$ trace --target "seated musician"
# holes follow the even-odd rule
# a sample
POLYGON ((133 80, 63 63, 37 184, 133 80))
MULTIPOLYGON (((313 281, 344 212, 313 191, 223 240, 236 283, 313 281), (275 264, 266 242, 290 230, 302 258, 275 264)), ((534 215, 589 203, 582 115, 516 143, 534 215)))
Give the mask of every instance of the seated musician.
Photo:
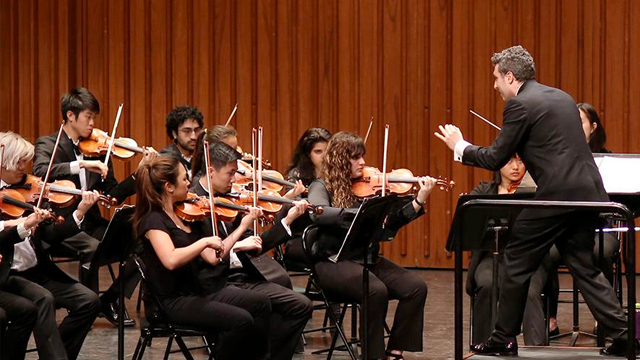
MULTIPOLYGON (((557 269, 563 262, 555 246, 551 248, 549 255, 544 258, 543 262, 546 272, 543 276, 548 276, 546 288, 549 294, 549 334, 553 336, 560 333, 557 320, 559 284, 557 269)), ((612 153, 606 147, 606 133, 598 114, 595 108, 586 102, 577 104, 586 141, 588 143, 592 153, 612 153)), ((600 243, 598 234, 595 235, 594 258, 594 262, 600 269, 609 282, 613 285, 613 264, 615 257, 619 254, 620 244, 618 238, 611 233, 605 233, 604 238, 602 256, 602 264, 600 264, 600 243)))
MULTIPOLYGON (((185 222, 177 215, 174 208, 175 204, 186 199, 189 183, 186 171, 177 158, 169 156, 159 156, 136 171, 137 205, 133 220, 137 235, 144 247, 143 257, 148 275, 147 286, 158 297, 167 313, 168 320, 175 324, 190 326, 212 332, 222 332, 216 359, 225 360, 245 359, 250 360, 264 358, 267 346, 266 335, 268 321, 271 311, 269 299, 261 293, 226 285, 226 277, 218 279, 219 287, 212 291, 204 291, 198 280, 198 262, 208 262, 214 270, 222 266, 220 259, 227 258, 233 243, 260 213, 258 209, 253 209, 243 220, 237 231, 229 233, 224 240, 212 235, 212 228, 205 221, 185 222), (220 251, 219 258, 214 250, 220 251)), ((153 306, 146 300, 145 308, 149 311, 153 306)))
MULTIPOLYGON (((313 181, 320 177, 322 169, 322 162, 327 145, 331 137, 331 133, 327 130, 323 128, 309 128, 300 138, 294 150, 287 172, 287 180, 291 182, 296 182, 301 181, 304 187, 308 187, 313 181)), ((306 258, 303 252, 301 241, 301 236, 304 229, 311 222, 301 220, 297 222, 292 230, 294 234, 294 238, 288 241, 285 245, 283 260, 288 269, 298 269, 307 267, 306 262, 306 258)), ((306 195, 302 192, 301 196, 306 199, 306 195)))
MULTIPOLYGON (((324 212, 319 215, 312 215, 312 219, 321 227, 321 234, 316 244, 317 248, 314 255, 318 260, 315 266, 317 273, 319 284, 325 292, 361 303, 364 297, 362 287, 363 261, 362 254, 364 249, 346 254, 335 264, 326 258, 337 253, 360 203, 352 191, 352 179, 363 176, 365 145, 360 137, 350 132, 339 132, 332 137, 328 144, 323 164, 322 178, 314 181, 309 188, 309 200, 311 204, 324 206, 324 212)), ((370 357, 374 359, 403 359, 403 351, 421 351, 423 347, 423 329, 424 307, 427 295, 427 287, 424 281, 407 270, 379 255, 379 244, 375 244, 368 250, 373 262, 370 278, 370 290, 368 296, 368 313, 364 315, 368 320, 368 334, 361 334, 361 338, 366 338, 370 357), (384 344, 384 326, 389 299, 399 300, 386 352, 384 344)), ((397 211, 388 214, 386 228, 392 231, 396 231, 425 212, 423 208, 431 191, 436 183, 435 179, 423 176, 419 181, 419 190, 415 198, 397 211)))
MULTIPOLYGON (((209 129, 208 129, 199 136, 192 163, 192 166, 194 175, 193 182, 197 182, 196 174, 201 167, 199 165, 203 163, 202 154, 202 143, 204 139, 211 143, 216 142, 221 142, 225 143, 234 149, 239 150, 237 132, 232 126, 216 125, 209 129)), ((294 181, 295 185, 283 195, 286 198, 291 199, 295 199, 306 190, 301 181, 294 181)), ((251 163, 252 158, 245 158, 242 159, 251 163)), ((246 175, 251 178, 252 173, 246 175)))
MULTIPOLYGON (((473 331, 471 343, 479 343, 490 337, 495 324, 492 323, 492 310, 494 306, 491 302, 491 297, 493 286, 493 252, 484 250, 472 251, 466 285, 466 292, 474 298, 473 313, 473 331)), ((495 172, 494 178, 490 183, 482 182, 471 191, 469 195, 509 194, 515 192, 517 186, 525 175, 525 165, 516 153, 499 171, 495 172)), ((542 304, 541 293, 541 287, 545 283, 536 280, 538 273, 532 278, 523 321, 524 333, 524 340, 526 345, 543 345, 546 340, 544 325, 544 315, 536 312, 538 306, 542 304)), ((501 254, 498 260, 499 274, 503 264, 501 254)), ((487 236, 493 239, 494 233, 487 233, 487 236)), ((504 235, 503 240, 506 244, 507 239, 504 235)), ((542 268, 538 272, 544 272, 542 268)))
MULTIPOLYGON (((1 290, 27 299, 35 305, 38 315, 34 330, 34 335, 40 359, 76 359, 86 336, 99 312, 100 304, 97 294, 79 283, 55 265, 43 247, 45 243, 52 245, 79 232, 88 212, 98 199, 98 193, 85 191, 75 210, 66 216, 63 223, 59 225, 38 226, 35 232, 30 218, 0 222, 0 228, 6 228, 17 224, 16 228, 22 240, 14 245, 14 253, 3 253, 3 263, 10 264, 11 272, 1 290), (67 316, 57 326, 55 310, 57 306, 68 310, 67 316)), ((28 166, 33 157, 34 149, 32 145, 14 132, 0 133, 0 144, 4 145, 4 157, 0 187, 20 183, 27 174, 28 166)), ((43 219, 44 214, 36 209, 37 222, 43 219)))
POLYGON ((13 252, 14 244, 22 242, 29 232, 47 217, 40 215, 41 210, 38 209, 27 217, 22 217, 13 221, 1 221, 3 228, 0 232, 0 358, 23 360, 25 357, 27 344, 37 319, 37 307, 31 300, 4 290, 4 285, 9 274, 13 252))
POLYGON ((168 137, 172 140, 172 143, 161 150, 160 153, 170 155, 177 157, 187 170, 188 175, 191 180, 191 160, 193 156, 197 139, 202 130, 204 123, 202 114, 196 107, 188 106, 178 106, 172 110, 167 114, 165 126, 168 137))
MULTIPOLYGON (((254 291, 266 295, 270 301, 270 305, 273 314, 270 325, 270 339, 271 359, 291 359, 301 334, 312 312, 312 304, 307 297, 291 290, 291 281, 285 270, 271 257, 264 252, 291 238, 290 227, 295 220, 306 211, 306 201, 296 201, 281 220, 276 220, 274 226, 255 237, 244 225, 247 219, 239 216, 233 223, 218 221, 218 228, 222 236, 229 234, 240 234, 233 236, 229 258, 225 258, 225 272, 221 274, 210 266, 206 266, 201 274, 202 286, 210 292, 219 288, 220 277, 228 277, 228 282, 235 287, 254 291)), ((217 194, 224 194, 230 191, 234 180, 240 155, 236 150, 224 143, 219 142, 209 144, 211 163, 209 169, 212 191, 217 194)), ((209 196, 206 172, 206 167, 200 174, 198 182, 193 184, 192 191, 199 195, 209 196)))
MULTIPOLYGON (((104 163, 104 157, 97 159, 86 158, 78 149, 79 140, 89 138, 94 128, 94 120, 100 112, 100 104, 91 92, 84 88, 75 88, 61 98, 61 110, 64 124, 63 131, 50 174, 50 181, 59 180, 71 180, 81 190, 96 190, 103 194, 112 196, 120 203, 135 193, 133 174, 119 184, 115 177, 111 160, 107 167, 104 163)), ((108 220, 102 217, 97 204, 88 212, 80 233, 62 242, 83 254, 81 261, 85 264, 90 261, 107 228, 108 220)), ((36 139, 33 173, 42 178, 47 171, 58 133, 36 139)), ((102 296, 102 314, 113 323, 117 323, 117 300, 119 293, 118 279, 102 296)), ((125 295, 130 298, 139 280, 138 274, 132 262, 127 262, 123 274, 118 277, 125 280, 125 295)), ((80 274, 81 282, 97 291, 97 278, 88 279, 86 271, 80 274)), ((70 256, 62 246, 54 246, 50 251, 53 256, 70 256)), ((67 216, 77 208, 76 204, 59 210, 60 215, 67 216)), ((139 165, 144 165, 155 151, 145 149, 145 153, 139 165)), ((134 325, 134 321, 126 316, 125 325, 134 325)), ((84 266, 85 271, 89 266, 84 266)))

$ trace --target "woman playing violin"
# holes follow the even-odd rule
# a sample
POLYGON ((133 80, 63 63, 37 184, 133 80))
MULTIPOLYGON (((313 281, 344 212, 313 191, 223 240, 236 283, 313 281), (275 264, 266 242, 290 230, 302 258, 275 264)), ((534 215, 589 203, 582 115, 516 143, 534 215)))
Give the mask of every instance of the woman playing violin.
POLYGON ((226 277, 221 278, 222 286, 214 292, 205 292, 198 280, 199 263, 205 262, 214 268, 225 265, 219 261, 227 257, 234 241, 259 214, 258 210, 253 209, 243 222, 244 229, 229 234, 224 240, 212 234, 211 224, 204 221, 189 223, 182 221, 174 211, 175 204, 186 199, 189 183, 185 169, 174 156, 160 156, 136 171, 137 204, 134 219, 134 226, 144 247, 143 257, 148 273, 148 285, 162 303, 170 321, 176 324, 194 326, 212 332, 222 332, 217 359, 262 359, 266 350, 266 331, 271 311, 267 297, 255 292, 226 285, 226 277), (216 251, 220 252, 219 258, 216 251))
MULTIPOLYGON (((327 145, 331 137, 331 133, 327 130, 323 128, 309 128, 300 138, 294 150, 287 172, 287 180, 296 183, 300 180, 305 187, 308 187, 312 182, 321 176, 323 158, 326 151, 327 145)), ((307 261, 302 248, 301 237, 303 231, 306 226, 310 225, 310 219, 304 221, 301 219, 292 230, 294 234, 294 238, 286 243, 283 256, 284 263, 288 270, 303 270, 308 268, 307 261)), ((303 192, 294 191, 293 195, 305 197, 308 196, 303 192)))
MULTIPOLYGON (((313 182, 309 189, 309 200, 312 204, 324 206, 324 213, 311 217, 320 227, 321 231, 314 256, 318 259, 315 265, 320 285, 326 292, 336 294, 353 301, 362 302, 362 255, 364 249, 347 253, 336 263, 327 260, 328 256, 336 254, 360 204, 352 191, 352 180, 361 176, 364 168, 365 147, 361 138, 354 133, 346 132, 339 132, 332 137, 328 144, 323 164, 322 178, 313 182)), ((422 351, 422 343, 424 307, 427 294, 427 287, 424 281, 407 270, 378 255, 380 245, 376 244, 368 251, 373 263, 370 278, 369 307, 367 317, 369 326, 367 334, 361 334, 361 338, 366 338, 370 357, 376 359, 402 359, 402 351, 422 351), (389 299, 398 299, 399 302, 386 352, 384 345, 384 325, 389 299)), ((387 226, 396 230, 425 213, 423 207, 436 183, 435 179, 423 176, 419 181, 419 190, 415 198, 402 208, 387 215, 387 226)))

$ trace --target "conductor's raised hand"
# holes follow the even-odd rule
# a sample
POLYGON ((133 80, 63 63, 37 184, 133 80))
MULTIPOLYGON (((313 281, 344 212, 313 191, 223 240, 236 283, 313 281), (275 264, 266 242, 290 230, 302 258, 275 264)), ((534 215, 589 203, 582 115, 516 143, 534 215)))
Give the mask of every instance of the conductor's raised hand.
POLYGON ((450 124, 443 125, 445 126, 439 125, 440 134, 439 132, 435 132, 434 135, 441 140, 452 150, 454 150, 455 146, 459 141, 463 140, 463 136, 460 130, 457 126, 450 124))

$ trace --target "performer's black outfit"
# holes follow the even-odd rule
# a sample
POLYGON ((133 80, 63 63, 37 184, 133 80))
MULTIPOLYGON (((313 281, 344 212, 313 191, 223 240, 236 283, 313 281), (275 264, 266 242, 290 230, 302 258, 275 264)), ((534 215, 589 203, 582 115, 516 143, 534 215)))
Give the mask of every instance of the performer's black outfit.
POLYGON ((33 302, 25 298, 9 292, 5 291, 4 286, 9 275, 14 244, 22 241, 16 227, 0 230, 0 253, 3 257, 0 268, 0 358, 5 359, 15 359, 20 360, 25 358, 27 344, 31 333, 36 323, 38 311, 33 302))
MULTIPOLYGON (((466 146, 461 161, 466 165, 477 166, 498 171, 516 151, 537 184, 536 199, 559 200, 608 201, 601 178, 583 134, 578 110, 572 98, 563 91, 540 84, 533 79, 522 84, 517 95, 507 101, 503 114, 504 124, 501 132, 490 147, 466 146)), ((627 335, 626 319, 610 285, 592 260, 594 244, 594 230, 598 215, 576 211, 540 209, 525 209, 518 216, 512 228, 512 233, 504 253, 505 271, 501 286, 497 323, 491 339, 494 344, 513 343, 520 332, 530 279, 554 243, 577 282, 578 287, 599 324, 614 340, 626 341, 627 335)))
MULTIPOLYGON (((384 334, 384 324, 390 298, 399 300, 387 348, 392 350, 421 351, 423 346, 423 326, 424 310, 427 294, 427 286, 423 280, 385 258, 378 255, 380 245, 376 243, 368 252, 372 261, 368 299, 368 334, 361 334, 367 341, 370 357, 376 359, 385 357, 384 334)), ((323 179, 318 179, 312 183, 309 189, 309 203, 322 206, 324 210, 320 215, 316 214, 311 217, 322 228, 314 250, 315 265, 319 284, 325 292, 360 303, 363 299, 363 249, 342 254, 338 263, 329 262, 328 257, 337 254, 360 204, 356 202, 352 208, 340 208, 332 207, 333 202, 323 179)), ((388 214, 386 226, 387 231, 395 232, 411 221, 425 213, 423 209, 416 213, 411 202, 396 212, 388 214)))
POLYGON ((100 304, 97 294, 79 283, 58 267, 52 262, 49 254, 44 250, 43 245, 44 241, 54 244, 81 231, 72 215, 68 215, 63 223, 59 225, 51 224, 47 226, 39 225, 36 232, 22 241, 29 245, 30 252, 34 253, 34 260, 22 260, 28 268, 24 270, 13 269, 14 261, 14 252, 19 252, 17 248, 6 249, 3 253, 3 265, 12 268, 6 281, 2 286, 2 290, 19 296, 29 300, 35 305, 38 314, 34 329, 34 337, 36 342, 38 353, 41 359, 76 359, 79 353, 85 338, 99 312, 100 304), (68 310, 68 314, 58 326, 56 322, 56 307, 61 307, 68 310))
MULTIPOLYGON (((269 326, 270 350, 272 360, 280 359, 287 360, 292 358, 301 334, 307 322, 311 317, 313 309, 312 303, 307 297, 292 290, 290 277, 282 266, 265 252, 291 238, 285 229, 281 221, 281 217, 277 217, 274 226, 260 234, 263 241, 261 254, 250 255, 244 252, 237 252, 238 257, 242 264, 241 268, 231 269, 228 258, 221 264, 214 267, 204 263, 199 275, 201 283, 206 293, 211 293, 224 287, 227 282, 233 287, 248 290, 267 295, 272 313, 269 326)), ((241 220, 239 215, 234 223, 218 221, 219 236, 223 239, 233 232, 241 220)), ((200 182, 196 182, 191 190, 199 195, 208 196, 208 192, 201 186, 200 182)), ((253 232, 246 232, 243 237, 250 236, 253 232)))
MULTIPOLYGON (((113 196, 120 204, 128 197, 135 194, 135 181, 133 173, 119 184, 114 175, 112 162, 109 163, 108 176, 102 181, 101 175, 81 169, 80 173, 84 172, 86 181, 82 183, 80 174, 72 174, 70 164, 84 158, 72 141, 63 131, 50 175, 49 180, 72 180, 77 188, 85 190, 98 190, 103 194, 113 196)), ((92 259, 97 247, 105 232, 109 222, 101 216, 100 209, 96 203, 87 213, 83 222, 81 232, 63 242, 84 254, 82 262, 87 263, 92 259)), ((125 284, 125 296, 130 298, 140 279, 134 263, 128 260, 123 272, 105 293, 102 297, 103 306, 102 311, 111 322, 117 321, 117 311, 116 302, 119 292, 119 281, 124 278, 125 284)), ((43 177, 46 173, 57 137, 57 133, 36 139, 33 173, 38 176, 43 177)), ((76 208, 81 199, 77 199, 76 204, 56 210, 59 214, 66 216, 72 213, 76 208)), ((96 279, 89 279, 84 274, 80 274, 82 283, 97 291, 96 279)), ((53 245, 49 252, 54 256, 67 256, 62 249, 53 245)), ((134 325, 133 321, 125 319, 127 325, 134 325)), ((104 156, 99 159, 104 162, 104 156)))

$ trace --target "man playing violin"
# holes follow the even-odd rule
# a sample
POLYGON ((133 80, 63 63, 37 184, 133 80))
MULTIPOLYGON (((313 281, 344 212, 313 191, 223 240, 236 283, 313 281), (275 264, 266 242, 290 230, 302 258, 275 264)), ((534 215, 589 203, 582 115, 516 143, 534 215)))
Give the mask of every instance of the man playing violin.
MULTIPOLYGON (((220 279, 228 277, 229 284, 240 288, 259 292, 269 297, 273 314, 270 321, 270 339, 271 359, 292 359, 299 338, 312 312, 312 304, 308 298, 291 290, 291 281, 285 270, 271 257, 264 252, 290 239, 291 235, 290 225, 306 211, 307 201, 296 201, 283 218, 278 217, 273 227, 256 236, 251 232, 245 232, 242 238, 233 245, 228 257, 224 258, 225 271, 221 275, 218 269, 205 264, 200 274, 200 280, 205 291, 213 292, 217 289, 220 279)), ((215 194, 225 194, 231 190, 237 169, 237 161, 241 154, 223 142, 209 144, 211 163, 209 168, 211 188, 215 194)), ((218 230, 223 238, 230 234, 239 226, 242 220, 239 215, 234 223, 217 221, 218 230)), ((191 191, 202 196, 208 196, 208 186, 205 168, 198 182, 193 185, 191 191)))
MULTIPOLYGON (((85 88, 79 87, 73 89, 61 98, 61 110, 63 121, 63 130, 50 174, 49 180, 72 180, 79 189, 86 190, 95 190, 116 199, 119 204, 135 193, 135 180, 133 174, 120 183, 115 178, 111 161, 107 167, 104 162, 104 157, 97 159, 86 158, 78 149, 78 145, 81 140, 90 137, 94 128, 95 117, 101 112, 99 102, 91 92, 85 88)), ((86 265, 92 258, 107 228, 108 221, 102 217, 99 207, 95 205, 88 212, 80 233, 63 241, 63 245, 52 247, 51 252, 52 256, 75 257, 77 253, 81 254, 81 262, 86 265), (69 248, 76 250, 70 252, 69 248)), ((56 133, 36 139, 33 173, 41 178, 46 174, 53 152, 57 137, 56 133)), ((102 297, 104 315, 114 324, 117 320, 115 302, 117 298, 118 286, 116 282, 102 297)), ((139 279, 134 264, 130 263, 121 277, 125 279, 127 296, 131 295, 139 279)), ((146 164, 154 153, 153 149, 144 149, 144 155, 140 162, 139 166, 146 164)), ((95 288, 96 279, 87 279, 88 270, 81 274, 81 282, 95 288)), ((65 216, 76 210, 77 204, 58 210, 61 215, 65 216)), ((127 319, 126 325, 134 325, 133 320, 127 319)), ((89 266, 83 265, 85 271, 89 266)))
MULTIPOLYGON (((52 245, 79 232, 88 212, 100 197, 96 191, 84 191, 76 210, 65 216, 64 223, 34 226, 45 219, 51 217, 51 212, 34 208, 34 214, 11 221, 0 221, 0 230, 15 227, 21 240, 11 247, 2 249, 3 265, 10 267, 10 274, 2 286, 2 290, 27 299, 35 305, 38 314, 34 330, 34 335, 39 355, 43 359, 76 359, 85 338, 99 312, 100 304, 97 294, 79 283, 55 265, 44 247, 45 243, 52 245), (58 327, 55 313, 56 307, 62 307, 68 310, 68 314, 58 327)), ((0 144, 4 146, 4 155, 0 188, 15 184, 25 177, 28 164, 32 159, 34 150, 31 144, 15 133, 0 133, 0 144)))
POLYGON ((167 134, 172 141, 172 143, 161 150, 160 153, 164 155, 170 155, 175 157, 185 166, 190 180, 192 178, 191 169, 191 159, 193 156, 196 145, 197 138, 202 131, 204 123, 202 114, 196 107, 188 106, 179 106, 169 112, 167 116, 165 125, 167 134))
MULTIPOLYGON (((490 147, 475 146, 465 141, 460 130, 454 125, 439 126, 441 133, 435 133, 465 164, 495 170, 506 164, 514 153, 518 152, 537 185, 535 199, 591 201, 609 201, 601 177, 583 135, 578 109, 573 99, 563 91, 540 84, 535 79, 535 68, 532 56, 522 46, 514 46, 492 56, 494 88, 506 102, 503 114, 503 128, 490 147)), ((576 281, 577 285, 598 323, 613 340, 612 345, 603 350, 603 354, 624 356, 629 339, 625 316, 610 284, 593 262, 594 232, 597 214, 582 211, 551 209, 523 209, 511 229, 512 233, 504 253, 505 272, 500 285, 499 311, 493 333, 489 339, 471 347, 472 351, 483 354, 518 355, 516 337, 520 332, 531 277, 539 267, 543 258, 555 244, 576 281)))

